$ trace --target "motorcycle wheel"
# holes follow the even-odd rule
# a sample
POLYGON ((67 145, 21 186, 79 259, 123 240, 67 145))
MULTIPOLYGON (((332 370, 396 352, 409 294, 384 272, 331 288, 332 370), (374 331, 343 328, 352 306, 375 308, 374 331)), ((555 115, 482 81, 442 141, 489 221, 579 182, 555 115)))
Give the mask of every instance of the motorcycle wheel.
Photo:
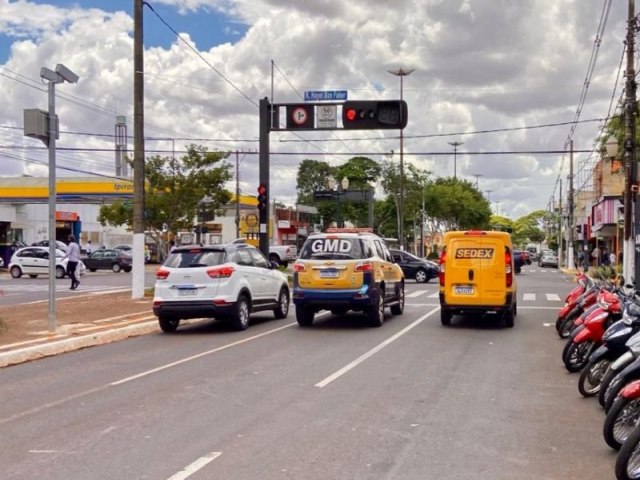
POLYGON ((578 343, 572 342, 567 351, 566 355, 563 359, 566 369, 571 373, 576 373, 583 369, 588 363, 590 354, 593 351, 594 343, 591 339, 587 341, 578 343))
POLYGON ((602 359, 594 363, 589 362, 582 372, 579 379, 578 385, 578 389, 581 395, 586 398, 595 396, 599 393, 602 383, 604 377, 611 362, 606 359, 602 359))
POLYGON ((598 396, 598 401, 600 405, 604 408, 605 404, 605 396, 610 384, 613 379, 620 371, 616 371, 608 369, 603 378, 598 396))
POLYGON ((623 387, 636 378, 628 379, 624 382, 621 375, 616 375, 610 383, 606 393, 605 394, 605 403, 604 407, 607 414, 609 412, 614 402, 618 396, 623 387))
POLYGON ((575 320, 579 315, 580 312, 576 309, 575 309, 567 315, 562 323, 560 328, 558 334, 560 338, 565 339, 569 337, 572 329, 573 329, 573 324, 575 320))
POLYGON ((640 419, 640 399, 637 398, 629 399, 622 397, 618 397, 613 404, 606 417, 603 428, 603 435, 606 442, 612 449, 619 450, 636 428, 640 419))
POLYGON ((640 429, 636 428, 632 434, 627 439, 621 448, 616 461, 615 468, 615 472, 617 480, 629 480, 640 479, 640 429))

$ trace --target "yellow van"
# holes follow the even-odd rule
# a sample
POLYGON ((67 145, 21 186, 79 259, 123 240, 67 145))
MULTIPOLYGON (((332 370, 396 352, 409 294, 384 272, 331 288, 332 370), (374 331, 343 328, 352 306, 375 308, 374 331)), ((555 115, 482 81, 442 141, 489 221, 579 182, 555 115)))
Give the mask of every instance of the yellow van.
POLYGON ((453 231, 445 233, 443 243, 444 247, 440 257, 439 294, 441 309, 441 323, 446 326, 450 325, 452 316, 456 314, 493 313, 499 315, 503 326, 514 327, 514 318, 517 313, 517 289, 513 256, 513 249, 510 234, 506 232, 471 230, 469 231, 453 231))

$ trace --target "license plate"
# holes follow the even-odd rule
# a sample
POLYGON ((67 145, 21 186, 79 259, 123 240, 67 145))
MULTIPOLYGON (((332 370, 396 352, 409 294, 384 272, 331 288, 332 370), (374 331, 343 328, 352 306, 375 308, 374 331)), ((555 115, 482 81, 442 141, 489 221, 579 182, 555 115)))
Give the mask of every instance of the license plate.
POLYGON ((197 294, 197 289, 195 288, 183 288, 178 290, 178 295, 181 296, 196 296, 197 294))
POLYGON ((339 270, 322 270, 320 273, 320 277, 323 278, 338 278, 339 274, 339 270))
POLYGON ((455 288, 454 286, 454 291, 456 294, 465 295, 472 295, 474 292, 474 288, 471 286, 456 286, 455 288))

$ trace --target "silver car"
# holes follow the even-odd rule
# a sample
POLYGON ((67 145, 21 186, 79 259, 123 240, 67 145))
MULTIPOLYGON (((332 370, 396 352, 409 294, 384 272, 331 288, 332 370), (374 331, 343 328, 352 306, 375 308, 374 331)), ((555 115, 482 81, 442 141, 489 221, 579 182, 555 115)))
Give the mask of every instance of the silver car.
POLYGON ((214 318, 226 320, 238 331, 248 328, 250 312, 272 310, 276 319, 285 318, 288 314, 290 299, 290 293, 287 275, 277 269, 277 264, 271 262, 256 248, 247 243, 232 243, 234 244, 204 246, 190 245, 175 248, 157 271, 153 307, 153 312, 158 318, 161 329, 165 332, 175 332, 181 319, 206 318, 214 318))
POLYGON ((556 254, 552 252, 543 252, 538 262, 538 267, 544 267, 548 266, 558 268, 558 258, 556 254))

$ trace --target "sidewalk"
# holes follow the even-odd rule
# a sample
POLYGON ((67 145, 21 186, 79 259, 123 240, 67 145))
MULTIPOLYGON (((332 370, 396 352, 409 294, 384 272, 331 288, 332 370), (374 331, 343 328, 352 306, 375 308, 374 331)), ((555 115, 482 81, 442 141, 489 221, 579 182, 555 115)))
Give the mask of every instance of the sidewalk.
POLYGON ((131 292, 127 290, 119 293, 89 293, 67 298, 61 298, 56 301, 56 328, 53 332, 48 329, 49 317, 47 300, 26 304, 6 306, 0 307, 0 368, 86 347, 98 345, 159 331, 158 323, 152 311, 152 298, 132 299, 131 292))

